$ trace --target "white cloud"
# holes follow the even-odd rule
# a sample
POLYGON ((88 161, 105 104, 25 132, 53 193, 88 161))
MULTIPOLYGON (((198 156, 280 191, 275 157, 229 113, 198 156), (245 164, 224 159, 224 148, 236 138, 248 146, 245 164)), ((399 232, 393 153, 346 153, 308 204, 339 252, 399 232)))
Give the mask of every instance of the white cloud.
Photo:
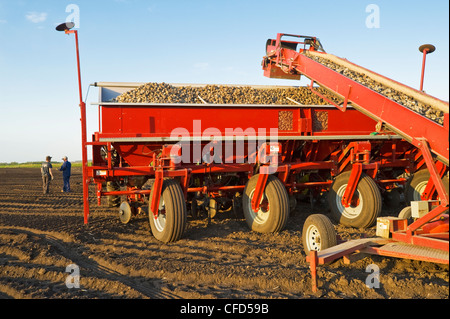
POLYGON ((26 17, 27 20, 33 23, 40 23, 46 21, 48 14, 44 12, 28 12, 25 17, 26 17))
POLYGON ((0 24, 6 24, 7 22, 7 20, 1 19, 0 20, 0 24))

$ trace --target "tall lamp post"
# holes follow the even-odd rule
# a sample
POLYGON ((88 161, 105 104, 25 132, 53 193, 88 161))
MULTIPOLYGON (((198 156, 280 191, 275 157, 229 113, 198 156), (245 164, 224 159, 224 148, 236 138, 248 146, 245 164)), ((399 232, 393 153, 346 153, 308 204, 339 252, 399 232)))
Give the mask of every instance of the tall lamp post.
POLYGON ((423 57, 422 68, 420 86, 420 91, 423 91, 423 87, 425 68, 426 58, 427 54, 429 54, 435 51, 436 50, 435 46, 434 46, 430 44, 424 44, 419 47, 419 51, 423 53, 423 57))
POLYGON ((77 64, 78 76, 79 96, 80 104, 79 104, 81 113, 82 147, 82 166, 83 188, 84 219, 84 223, 87 224, 89 215, 89 205, 88 192, 89 180, 87 172, 87 140, 86 117, 86 105, 83 100, 81 78, 80 58, 79 49, 78 38, 78 34, 77 30, 72 30, 76 25, 72 22, 66 22, 57 26, 56 30, 61 32, 65 32, 65 34, 74 34, 76 43, 77 64))

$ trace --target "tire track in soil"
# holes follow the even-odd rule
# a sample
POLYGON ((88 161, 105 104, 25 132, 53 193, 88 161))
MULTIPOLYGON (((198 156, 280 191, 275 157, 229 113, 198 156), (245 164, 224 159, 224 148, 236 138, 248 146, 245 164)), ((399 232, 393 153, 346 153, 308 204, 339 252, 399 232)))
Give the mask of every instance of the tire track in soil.
MULTIPOLYGON (((156 241, 149 231, 148 221, 144 219, 135 221, 125 226, 117 221, 117 209, 97 205, 95 187, 90 189, 90 217, 88 226, 83 224, 83 211, 81 174, 73 175, 73 193, 61 193, 62 180, 56 177, 50 195, 42 195, 41 177, 35 174, 36 169, 0 169, 0 232, 6 245, 0 256, 0 269, 2 258, 11 276, 0 276, 0 298, 49 298, 74 297, 65 290, 64 275, 60 270, 72 261, 90 273, 80 279, 88 280, 87 293, 80 294, 81 298, 195 298, 318 298, 310 292, 309 270, 302 251, 301 228, 309 213, 320 213, 303 202, 290 217, 286 230, 278 234, 262 234, 249 232, 244 220, 233 220, 221 213, 210 224, 203 220, 190 220, 185 234, 179 242, 166 245, 156 241), (46 269, 51 282, 29 277, 41 267, 46 269), (1 229, 14 231, 8 238, 7 230, 3 235, 1 229), (15 237, 23 237, 17 243, 15 237), (59 265, 47 267, 51 263, 59 265)), ((340 262, 319 268, 319 282, 322 281, 322 297, 329 299, 356 298, 448 298, 448 267, 439 267, 425 263, 367 257, 349 266, 343 266, 340 262), (370 263, 378 264, 383 275, 383 290, 365 290, 365 266, 370 263)), ((375 230, 349 229, 336 225, 339 235, 343 240, 356 239, 367 235, 373 237, 375 230)))
MULTIPOLYGON (((162 285, 161 281, 157 279, 152 283, 155 287, 147 287, 137 284, 131 279, 125 276, 111 268, 104 265, 99 265, 97 262, 91 261, 87 258, 75 252, 71 248, 66 246, 65 242, 52 235, 31 230, 19 229, 8 227, 0 227, 0 229, 5 230, 18 235, 20 234, 24 234, 37 237, 44 240, 60 253, 64 257, 70 260, 82 269, 87 270, 98 279, 105 279, 111 281, 119 282, 133 289, 146 297, 153 299, 181 299, 181 297, 165 289, 162 285)), ((11 288, 3 285, 0 285, 0 291, 10 296, 11 288)), ((24 295, 17 291, 16 290, 13 295, 24 295)))
POLYGON ((0 283, 0 299, 14 299, 16 298, 21 299, 25 299, 26 297, 26 295, 25 295, 19 291, 11 287, 0 283))

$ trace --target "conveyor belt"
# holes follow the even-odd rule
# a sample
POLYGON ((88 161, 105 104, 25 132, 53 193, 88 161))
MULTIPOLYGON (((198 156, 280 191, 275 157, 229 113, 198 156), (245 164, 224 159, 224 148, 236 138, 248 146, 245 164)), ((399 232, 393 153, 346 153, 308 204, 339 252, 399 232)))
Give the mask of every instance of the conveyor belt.
POLYGON ((326 66, 381 94, 394 101, 432 120, 442 125, 445 113, 449 113, 449 104, 424 93, 413 89, 354 64, 346 60, 330 54, 323 53, 319 53, 312 51, 304 51, 305 55, 326 66))
MULTIPOLYGON (((408 141, 416 145, 415 141, 425 139, 428 143, 431 151, 442 162, 449 166, 449 144, 448 137, 449 131, 448 114, 448 103, 442 101, 389 79, 344 60, 325 53, 310 51, 306 54, 287 49, 270 47, 268 49, 269 54, 265 59, 263 64, 266 76, 281 77, 279 72, 285 72, 288 78, 295 74, 300 74, 305 76, 315 83, 331 92, 353 107, 376 121, 381 123, 408 141), (421 114, 374 90, 366 86, 364 81, 359 81, 346 76, 345 69, 350 69, 359 74, 369 74, 372 78, 376 78, 386 86, 401 93, 400 95, 410 100, 416 100, 427 107, 421 114), (335 64, 340 63, 343 69, 332 70, 331 65, 323 61, 331 61, 335 64), (425 116, 434 116, 433 120, 425 116)), ((341 107, 344 112, 345 107, 341 107)))

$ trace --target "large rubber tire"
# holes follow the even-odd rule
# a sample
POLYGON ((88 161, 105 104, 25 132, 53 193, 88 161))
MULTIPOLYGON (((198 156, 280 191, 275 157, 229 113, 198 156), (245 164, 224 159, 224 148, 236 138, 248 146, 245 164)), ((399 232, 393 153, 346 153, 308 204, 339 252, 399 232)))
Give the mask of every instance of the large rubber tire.
MULTIPOLYGON (((187 212, 186 205, 182 189, 178 182, 172 179, 165 179, 163 183, 162 192, 159 206, 158 217, 155 219, 153 214, 149 208, 149 221, 152 232, 155 238, 164 243, 174 242, 180 239, 182 236, 186 227, 187 221, 187 212)), ((152 190, 149 202, 149 207, 151 207, 153 188, 152 190)))
POLYGON ((349 171, 341 174, 334 180, 329 192, 328 199, 331 211, 332 217, 335 221, 345 226, 360 228, 365 228, 373 226, 380 215, 382 207, 382 199, 381 194, 374 180, 364 173, 362 173, 352 200, 353 204, 346 208, 342 203, 342 198, 345 192, 346 187, 348 183, 351 172, 349 171))
POLYGON ((262 202, 267 209, 262 208, 256 213, 254 213, 251 207, 251 201, 258 180, 259 174, 252 176, 247 183, 243 195, 243 211, 247 224, 251 230, 263 233, 272 233, 282 231, 286 225, 289 215, 289 199, 286 189, 280 180, 276 177, 272 175, 269 175, 263 195, 262 202))
MULTIPOLYGON (((120 196, 107 196, 107 199, 108 207, 119 207, 121 204, 121 200, 120 196)), ((106 184, 106 188, 107 192, 118 191, 120 191, 120 186, 114 181, 107 181, 106 184)))
MULTIPOLYGON (((410 201, 421 201, 421 195, 424 191, 427 185, 430 178, 430 174, 428 169, 423 169, 416 172, 408 182, 406 186, 405 197, 407 205, 410 205, 410 201)), ((443 176, 442 180, 447 193, 449 193, 449 180, 447 176, 443 176)))
POLYGON ((397 209, 401 206, 402 202, 402 197, 399 188, 393 188, 393 189, 386 191, 382 196, 385 207, 387 207, 391 209, 397 209))
POLYGON ((414 220, 416 219, 412 218, 412 211, 411 206, 405 206, 400 212, 397 217, 401 219, 405 219, 407 220, 407 224, 409 225, 414 222, 414 220))
POLYGON ((412 219, 412 213, 411 206, 407 206, 402 209, 398 215, 398 218, 405 219, 412 219))
POLYGON ((232 210, 236 219, 240 219, 244 218, 243 207, 243 201, 242 196, 238 193, 237 193, 233 196, 232 205, 232 210))
POLYGON ((311 250, 321 251, 330 247, 337 245, 337 239, 336 232, 332 223, 328 217, 324 215, 320 214, 315 214, 309 216, 306 220, 303 227, 302 234, 302 241, 305 253, 308 255, 311 250))

